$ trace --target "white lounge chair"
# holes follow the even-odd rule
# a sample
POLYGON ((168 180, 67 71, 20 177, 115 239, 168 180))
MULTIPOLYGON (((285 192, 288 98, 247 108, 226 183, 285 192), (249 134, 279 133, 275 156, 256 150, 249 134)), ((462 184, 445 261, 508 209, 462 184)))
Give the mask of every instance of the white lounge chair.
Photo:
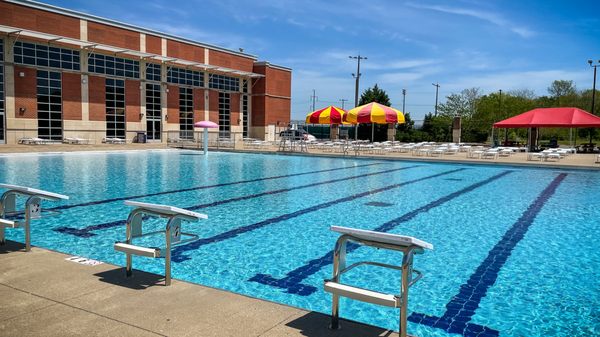
POLYGON ((497 149, 490 149, 486 151, 485 151, 481 154, 481 158, 483 159, 487 159, 489 158, 493 159, 497 159, 499 154, 499 150, 497 149))
POLYGON ((125 140, 120 138, 117 138, 105 137, 102 142, 108 144, 125 144, 125 140))

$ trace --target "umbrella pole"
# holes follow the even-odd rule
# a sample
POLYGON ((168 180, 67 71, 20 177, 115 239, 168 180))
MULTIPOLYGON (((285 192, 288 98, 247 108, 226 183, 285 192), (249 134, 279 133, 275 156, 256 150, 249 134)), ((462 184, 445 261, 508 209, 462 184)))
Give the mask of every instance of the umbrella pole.
POLYGON ((494 147, 495 144, 494 139, 494 129, 492 126, 491 135, 491 147, 494 147))
POLYGON ((205 156, 207 155, 208 149, 208 128, 204 128, 203 150, 205 156))
POLYGON ((371 123, 372 125, 372 135, 371 142, 374 142, 374 124, 376 123, 371 123))

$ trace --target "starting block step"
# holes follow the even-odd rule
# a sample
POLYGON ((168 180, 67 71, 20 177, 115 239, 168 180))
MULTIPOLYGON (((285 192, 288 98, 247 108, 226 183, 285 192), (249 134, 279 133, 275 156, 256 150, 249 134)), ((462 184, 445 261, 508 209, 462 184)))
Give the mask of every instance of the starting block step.
POLYGON ((326 281, 324 287, 325 291, 344 297, 350 298, 361 301, 384 306, 399 308, 401 299, 392 294, 385 294, 365 289, 342 284, 330 281, 326 281))

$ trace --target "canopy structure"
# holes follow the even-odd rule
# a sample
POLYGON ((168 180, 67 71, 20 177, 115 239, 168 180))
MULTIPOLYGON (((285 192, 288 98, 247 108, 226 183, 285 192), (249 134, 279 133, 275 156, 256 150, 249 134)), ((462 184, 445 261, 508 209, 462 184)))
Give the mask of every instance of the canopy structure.
MULTIPOLYGON (((538 134, 537 128, 545 127, 558 128, 600 128, 600 117, 594 115, 590 113, 580 109, 572 107, 560 107, 558 108, 539 108, 531 110, 521 114, 493 124, 493 128, 529 128, 530 130, 528 138, 529 150, 534 150, 536 141, 538 134)), ((592 134, 590 131, 590 145, 592 142, 592 134)))
POLYGON ((493 128, 527 128, 548 127, 581 128, 600 127, 600 117, 599 117, 580 109, 571 107, 563 107, 559 108, 539 108, 528 111, 524 113, 493 124, 493 128))

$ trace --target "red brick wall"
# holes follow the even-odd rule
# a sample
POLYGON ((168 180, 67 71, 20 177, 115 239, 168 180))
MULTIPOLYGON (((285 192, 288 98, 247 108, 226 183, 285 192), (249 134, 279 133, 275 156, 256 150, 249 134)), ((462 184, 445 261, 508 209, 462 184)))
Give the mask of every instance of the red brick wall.
POLYGON ((219 51, 213 50, 209 50, 209 64, 214 65, 251 72, 254 64, 254 60, 249 58, 238 56, 231 54, 219 51))
POLYGON ((16 118, 37 118, 37 88, 36 79, 37 73, 35 69, 18 66, 14 65, 15 83, 15 100, 16 118), (22 115, 20 112, 20 108, 25 108, 26 110, 22 115), (19 74, 23 72, 25 76, 20 78, 19 74))
POLYGON ((253 93, 256 94, 266 93, 271 95, 291 97, 291 72, 273 68, 262 65, 253 67, 253 72, 265 75, 265 77, 259 78, 253 88, 253 93))
POLYGON ((231 111, 230 118, 231 123, 232 127, 233 125, 237 126, 239 123, 238 124, 238 120, 240 117, 240 94, 238 93, 231 93, 230 96, 230 113, 231 111))
POLYGON ((66 72, 62 74, 62 86, 63 108, 63 119, 68 120, 82 120, 81 87, 81 74, 66 73, 66 72))
POLYGON ((177 41, 167 40, 167 56, 173 57, 204 63, 204 48, 183 43, 177 41))
POLYGON ((267 78, 266 85, 267 94, 280 96, 291 97, 291 72, 272 68, 267 68, 266 77, 267 78))
POLYGON ((289 99, 272 97, 266 97, 265 100, 265 124, 276 124, 278 120, 279 122, 285 125, 289 124, 290 120, 291 102, 289 99))
POLYGON ((213 90, 209 90, 209 120, 218 124, 219 120, 219 96, 218 92, 213 90))
POLYGON ((194 113, 194 123, 204 120, 204 116, 205 94, 205 90, 203 89, 194 88, 193 91, 194 113))
POLYGON ((134 80, 125 80, 125 92, 126 114, 126 122, 141 122, 140 116, 141 108, 140 110, 141 100, 140 85, 141 85, 140 81, 134 80))
POLYGON ((15 27, 23 28, 42 32, 79 39, 80 35, 80 26, 79 19, 64 16, 22 6, 4 2, 0 2, 0 24, 15 27))
POLYGON ((265 125, 265 96, 252 96, 252 110, 251 117, 253 126, 260 126, 265 125))
POLYGON ((151 35, 146 35, 146 52, 155 54, 162 55, 162 44, 161 39, 162 38, 151 35))
POLYGON ((106 121, 106 109, 105 104, 106 100, 105 85, 105 78, 96 76, 89 76, 89 121, 106 121))
POLYGON ((98 23, 88 21, 88 40, 91 42, 95 42, 135 50, 139 50, 140 44, 140 33, 110 26, 98 23))
POLYGON ((264 74, 265 78, 260 78, 253 87, 252 106, 252 123, 257 126, 262 125, 277 124, 277 122, 288 124, 290 120, 291 110, 291 76, 291 72, 270 67, 263 65, 258 65, 254 67, 254 72, 264 74))
POLYGON ((167 102, 167 122, 177 124, 179 123, 179 87, 172 85, 168 85, 167 102))

